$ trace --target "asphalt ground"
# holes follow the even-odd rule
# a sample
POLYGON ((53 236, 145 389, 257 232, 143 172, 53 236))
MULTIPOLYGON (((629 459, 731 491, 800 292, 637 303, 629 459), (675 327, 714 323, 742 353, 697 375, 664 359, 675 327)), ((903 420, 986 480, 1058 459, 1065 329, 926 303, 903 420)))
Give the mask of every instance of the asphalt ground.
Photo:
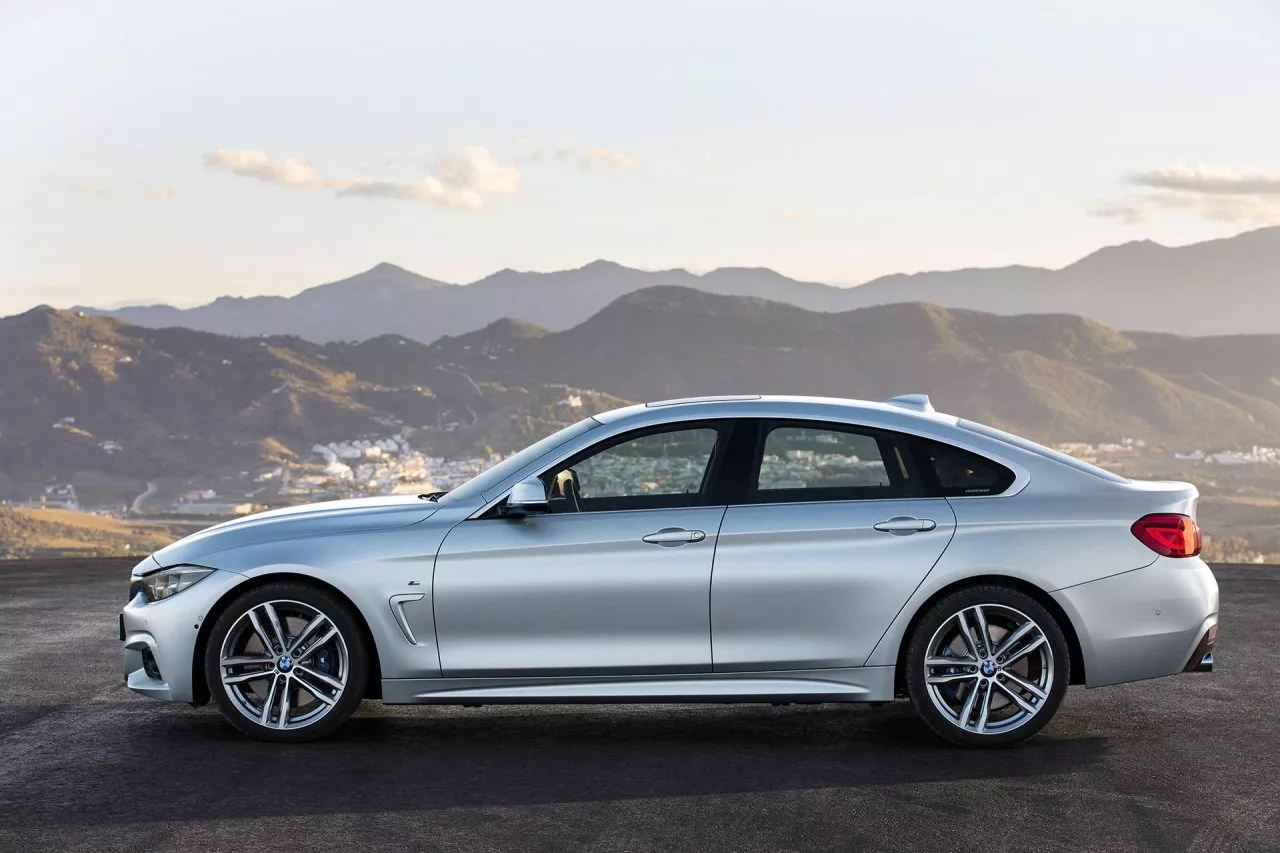
POLYGON ((277 747, 244 740, 211 709, 161 703, 134 695, 123 686, 115 616, 124 599, 129 561, 0 562, 0 849, 9 850, 609 850, 1066 850, 1280 850, 1280 569, 1257 567, 1220 568, 1223 609, 1215 672, 1089 691, 1073 687, 1055 720, 1035 740, 1011 750, 980 752, 947 747, 930 735, 904 702, 885 706, 493 706, 480 709, 364 706, 334 739, 315 744, 277 747))

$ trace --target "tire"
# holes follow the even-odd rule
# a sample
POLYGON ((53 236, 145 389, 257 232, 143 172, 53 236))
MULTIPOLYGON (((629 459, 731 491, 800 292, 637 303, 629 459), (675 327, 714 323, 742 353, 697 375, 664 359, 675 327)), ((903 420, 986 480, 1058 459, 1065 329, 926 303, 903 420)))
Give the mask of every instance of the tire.
POLYGON ((956 591, 931 606, 912 631, 905 659, 907 692, 917 713, 933 732, 956 745, 979 748, 1008 747, 1034 736, 1053 717, 1062 701, 1070 680, 1070 652, 1063 630, 1052 614, 1032 597, 1006 586, 982 585, 956 591), (979 617, 988 630, 983 640, 979 617))
POLYGON ((280 581, 258 586, 234 599, 213 624, 204 652, 205 674, 209 690, 224 718, 248 737, 270 742, 305 742, 325 737, 344 723, 364 697, 369 670, 369 649, 363 624, 351 607, 326 590, 302 582, 280 581))

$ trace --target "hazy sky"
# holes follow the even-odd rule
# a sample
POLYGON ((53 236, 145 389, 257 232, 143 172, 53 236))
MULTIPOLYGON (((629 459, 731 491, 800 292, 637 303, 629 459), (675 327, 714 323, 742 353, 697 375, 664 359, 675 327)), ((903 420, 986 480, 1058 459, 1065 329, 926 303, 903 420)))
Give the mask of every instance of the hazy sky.
POLYGON ((600 257, 639 267, 766 265, 800 278, 855 284, 886 272, 1021 263, 1059 267, 1104 244, 1146 237, 1177 245, 1280 221, 1280 5, 1272 0, 1188 0, 856 2, 363 2, 359 3, 0 0, 0 314, 44 303, 201 302, 220 294, 289 293, 388 261, 443 280, 468 281, 503 267, 543 270, 577 266, 600 257))

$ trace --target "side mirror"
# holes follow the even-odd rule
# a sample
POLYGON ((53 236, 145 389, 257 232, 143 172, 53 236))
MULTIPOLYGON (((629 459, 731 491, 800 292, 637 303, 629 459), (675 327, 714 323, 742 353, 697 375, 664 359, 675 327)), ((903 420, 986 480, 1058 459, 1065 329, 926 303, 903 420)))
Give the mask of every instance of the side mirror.
POLYGON ((517 483, 513 488, 506 502, 504 515, 516 517, 532 514, 549 512, 549 505, 545 486, 539 478, 531 477, 517 483))

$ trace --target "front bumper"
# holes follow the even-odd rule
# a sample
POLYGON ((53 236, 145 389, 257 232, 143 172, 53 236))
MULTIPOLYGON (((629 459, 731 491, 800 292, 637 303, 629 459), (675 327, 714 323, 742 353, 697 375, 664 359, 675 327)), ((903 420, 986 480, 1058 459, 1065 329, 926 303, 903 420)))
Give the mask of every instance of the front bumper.
POLYGON ((1078 637, 1084 662, 1087 687, 1095 687, 1159 677, 1196 669, 1208 648, 1197 658, 1196 654, 1207 636, 1216 636, 1219 604, 1218 584, 1208 566, 1199 558, 1160 558, 1148 567, 1059 590, 1052 594, 1071 620, 1078 637))
POLYGON ((123 656, 124 679, 128 687, 139 694, 169 701, 194 702, 193 669, 200 664, 195 658, 200 630, 211 608, 225 593, 246 579, 233 572, 216 571, 195 585, 173 597, 152 603, 140 593, 134 595, 121 612, 119 620, 124 647, 123 656))

